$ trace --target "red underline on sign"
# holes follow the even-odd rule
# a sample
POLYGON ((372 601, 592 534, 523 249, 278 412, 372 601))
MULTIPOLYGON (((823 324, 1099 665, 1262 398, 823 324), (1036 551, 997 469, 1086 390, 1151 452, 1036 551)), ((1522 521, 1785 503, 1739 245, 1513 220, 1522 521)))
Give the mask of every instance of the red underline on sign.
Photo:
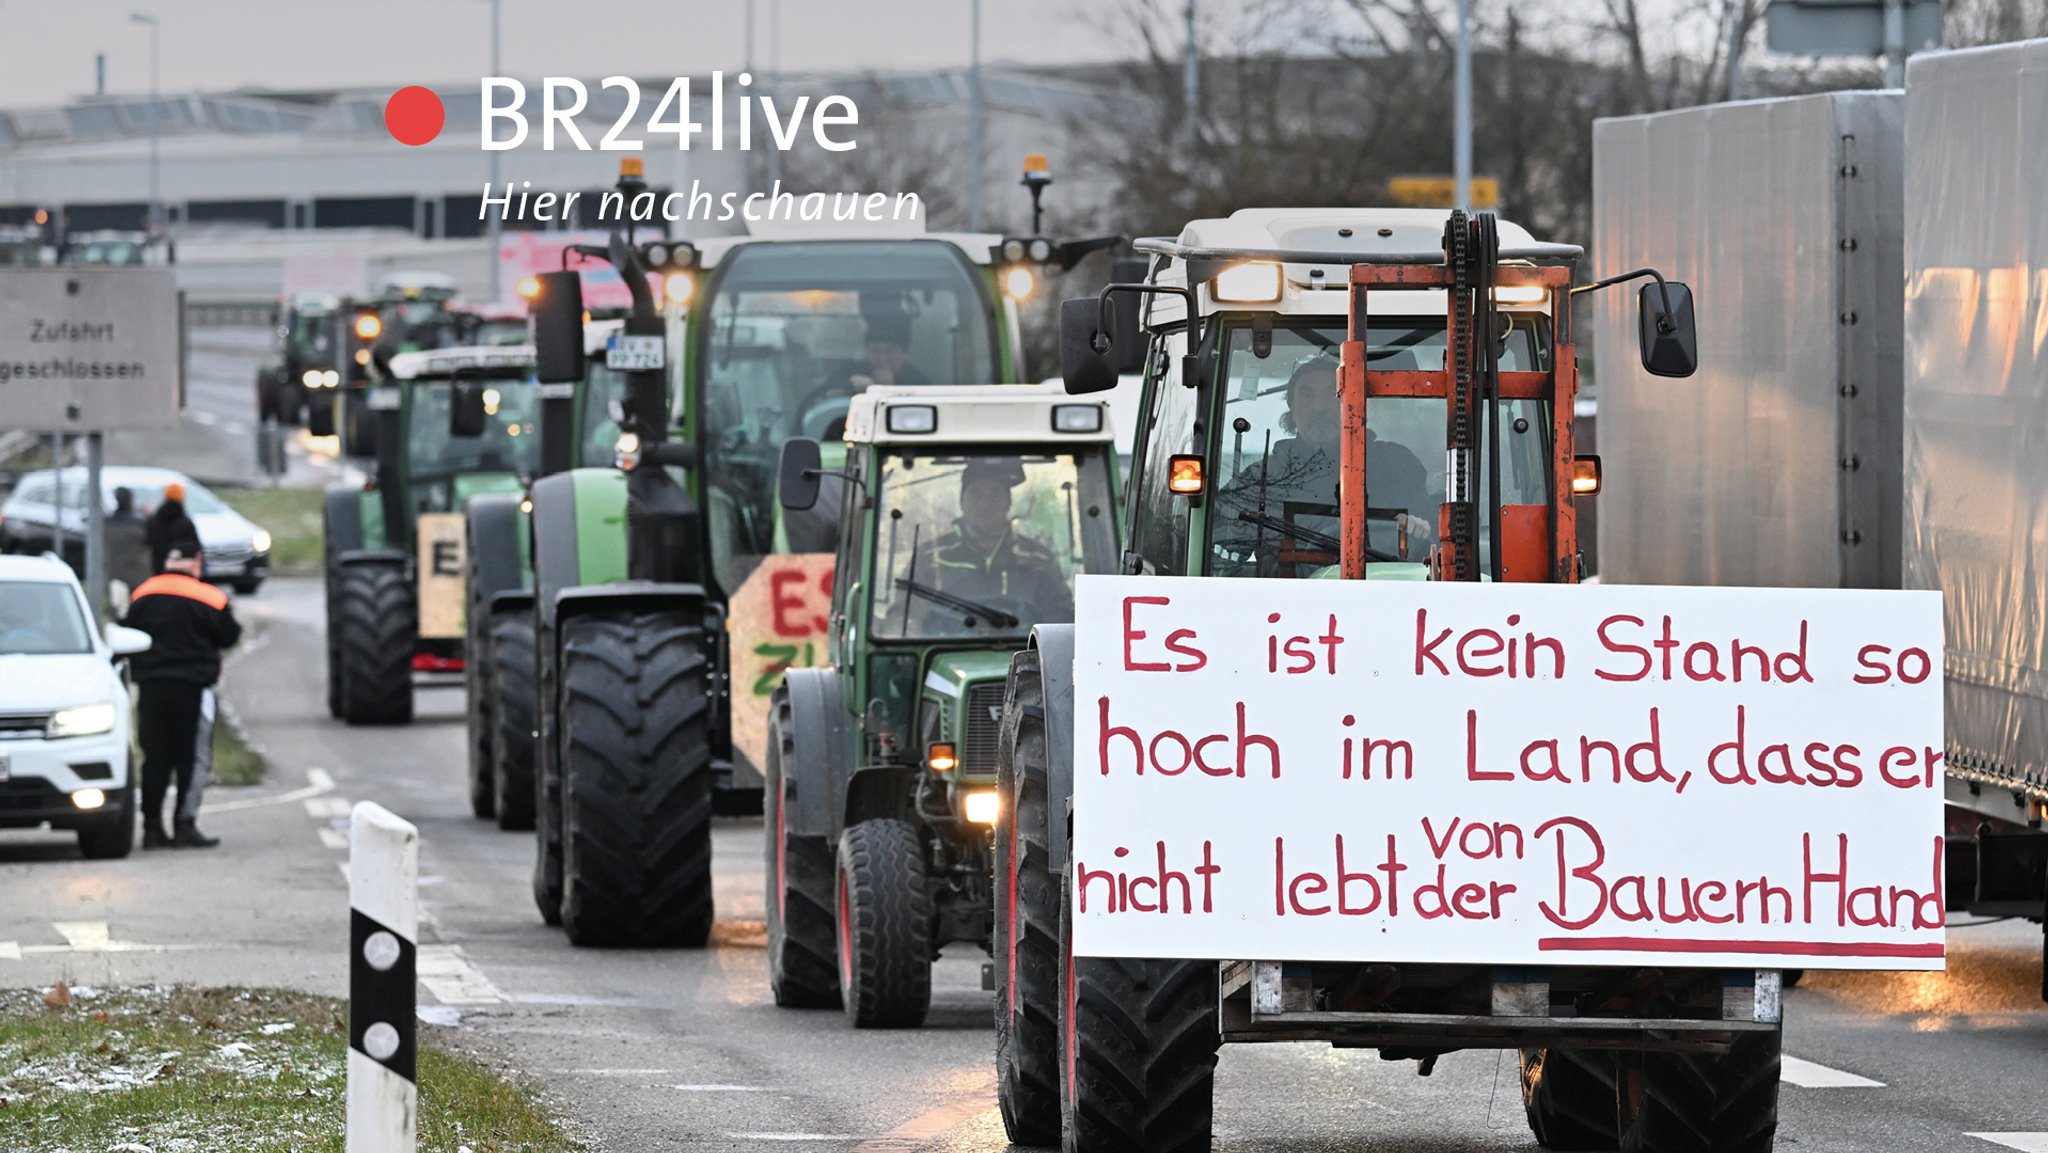
POLYGON ((1941 943, 1911 943, 1745 940, 1730 940, 1642 937, 1550 937, 1539 939, 1538 946, 1540 951, 1595 951, 1693 953, 1760 953, 1803 956, 1940 958, 1945 956, 1945 945, 1941 943))

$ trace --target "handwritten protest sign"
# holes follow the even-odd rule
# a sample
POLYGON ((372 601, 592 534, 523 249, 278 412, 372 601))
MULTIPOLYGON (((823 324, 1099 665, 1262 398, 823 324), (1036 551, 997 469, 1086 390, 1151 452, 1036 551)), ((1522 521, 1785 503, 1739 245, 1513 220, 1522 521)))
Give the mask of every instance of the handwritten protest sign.
POLYGON ((1237 959, 1935 969, 1943 967, 1942 630, 1939 593, 1086 577, 1078 578, 1074 717, 1074 872, 1077 955, 1237 959))

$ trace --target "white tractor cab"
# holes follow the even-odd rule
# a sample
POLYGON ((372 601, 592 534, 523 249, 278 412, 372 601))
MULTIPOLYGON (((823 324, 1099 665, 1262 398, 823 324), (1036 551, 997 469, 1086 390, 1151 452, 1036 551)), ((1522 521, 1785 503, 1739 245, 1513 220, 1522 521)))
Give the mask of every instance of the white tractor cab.
MULTIPOLYGON (((1350 310, 1348 263, 1271 261, 1270 254, 1292 252, 1323 257, 1440 251, 1447 213, 1429 209, 1244 209, 1226 218, 1191 221, 1176 240, 1141 240, 1137 247, 1161 264, 1151 283, 1170 290, 1137 295, 1144 330, 1159 334, 1151 350, 1154 385, 1137 420, 1152 451, 1135 463, 1132 571, 1197 575, 1334 576, 1339 529, 1337 368, 1350 310), (1192 350, 1215 365, 1221 396, 1212 422, 1197 410, 1195 391, 1182 387, 1171 362, 1185 356, 1189 266, 1194 265, 1206 348, 1192 350), (1232 261, 1231 252, 1267 253, 1266 261, 1232 261), (1206 430, 1213 453, 1194 440, 1206 430), (1185 500, 1191 484, 1204 500, 1185 500)), ((1376 397, 1368 414, 1371 576, 1376 579, 1425 579, 1448 483, 1447 428, 1441 399, 1376 397)), ((1442 370, 1447 348, 1444 289, 1377 289, 1367 298, 1373 325, 1367 367, 1373 371, 1442 370)), ((1501 400, 1501 503, 1545 504, 1550 422, 1538 400, 1501 400)), ((1508 322, 1499 354, 1503 372, 1541 368, 1550 346, 1549 294, 1543 289, 1500 287, 1494 295, 1508 322)), ((1577 255, 1575 246, 1542 246, 1519 225, 1499 223, 1501 249, 1577 255)), ((1481 533, 1482 569, 1491 549, 1481 533)))

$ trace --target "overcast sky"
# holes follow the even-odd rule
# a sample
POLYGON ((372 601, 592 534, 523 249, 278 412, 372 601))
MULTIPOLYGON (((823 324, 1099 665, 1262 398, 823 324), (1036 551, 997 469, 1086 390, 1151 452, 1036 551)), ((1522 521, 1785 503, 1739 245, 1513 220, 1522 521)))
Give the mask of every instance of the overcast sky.
MULTIPOLYGON (((152 13, 161 20, 161 86, 165 91, 222 90, 248 86, 284 88, 471 84, 489 69, 490 0, 0 0, 0 107, 47 106, 93 90, 95 54, 106 53, 109 92, 147 92, 150 29, 129 19, 133 11, 152 13)), ((737 68, 745 56, 746 11, 756 9, 756 67, 769 66, 769 10, 780 5, 780 61, 788 71, 897 70, 965 65, 970 55, 969 0, 547 0, 503 0, 502 70, 514 76, 700 75, 716 68, 737 68)), ((1053 63, 1114 58, 1134 48, 1104 36, 1088 14, 1110 6, 1101 0, 983 0, 983 51, 986 62, 1053 63)), ((1238 0, 1203 0, 1206 5, 1235 7, 1238 0)))

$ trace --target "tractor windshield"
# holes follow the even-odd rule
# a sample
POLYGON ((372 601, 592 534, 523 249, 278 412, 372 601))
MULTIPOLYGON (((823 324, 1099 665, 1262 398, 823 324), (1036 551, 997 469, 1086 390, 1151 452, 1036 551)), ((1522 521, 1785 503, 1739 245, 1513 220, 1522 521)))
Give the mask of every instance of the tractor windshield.
MULTIPOLYGON (((1216 497, 1209 505, 1209 570, 1212 575, 1305 577, 1335 563, 1340 526, 1338 497, 1340 423, 1336 392, 1337 355, 1346 332, 1342 325, 1274 327, 1269 351, 1261 357, 1249 323, 1228 329, 1226 372, 1212 464, 1216 497)), ((1439 508, 1446 496, 1446 406, 1435 398, 1381 397, 1369 403, 1367 462, 1368 547, 1381 555, 1422 563, 1436 540, 1439 508)), ((1503 504, 1546 504, 1550 430, 1545 403, 1530 400, 1500 401, 1503 504)), ((1369 369, 1441 371, 1447 346, 1442 318, 1374 318, 1368 346, 1369 369)), ((1540 369, 1547 344, 1544 330, 1524 319, 1511 329, 1501 357, 1502 371, 1540 369)))
POLYGON ((538 421, 540 407, 539 386, 523 376, 476 380, 484 389, 485 428, 479 437, 455 437, 449 432, 453 382, 446 380, 420 381, 413 384, 409 432, 409 462, 412 475, 419 478, 478 472, 534 473, 539 468, 541 449, 538 421))
POLYGON ((332 360, 331 352, 335 323, 333 313, 298 312, 294 315, 291 324, 290 339, 294 353, 303 361, 309 363, 326 363, 332 360))
POLYGON ((703 383, 698 439, 707 457, 703 474, 715 572, 728 590, 774 547, 774 470, 782 442, 798 435, 838 441, 852 397, 870 385, 985 384, 999 381, 995 306, 976 267, 953 244, 931 240, 840 240, 749 244, 733 248, 716 269, 695 338, 693 371, 703 383))
POLYGON ((1034 623, 1072 621, 1072 577, 1079 571, 1107 571, 1114 550, 1107 452, 1100 448, 1064 453, 995 448, 965 453, 895 453, 883 458, 877 485, 878 534, 873 546, 873 634, 878 640, 982 637, 1026 632, 1034 623))
POLYGON ((580 415, 579 466, 608 467, 613 464, 621 429, 617 415, 626 395, 626 375, 620 371, 609 368, 601 357, 588 361, 585 387, 580 394, 580 415))

